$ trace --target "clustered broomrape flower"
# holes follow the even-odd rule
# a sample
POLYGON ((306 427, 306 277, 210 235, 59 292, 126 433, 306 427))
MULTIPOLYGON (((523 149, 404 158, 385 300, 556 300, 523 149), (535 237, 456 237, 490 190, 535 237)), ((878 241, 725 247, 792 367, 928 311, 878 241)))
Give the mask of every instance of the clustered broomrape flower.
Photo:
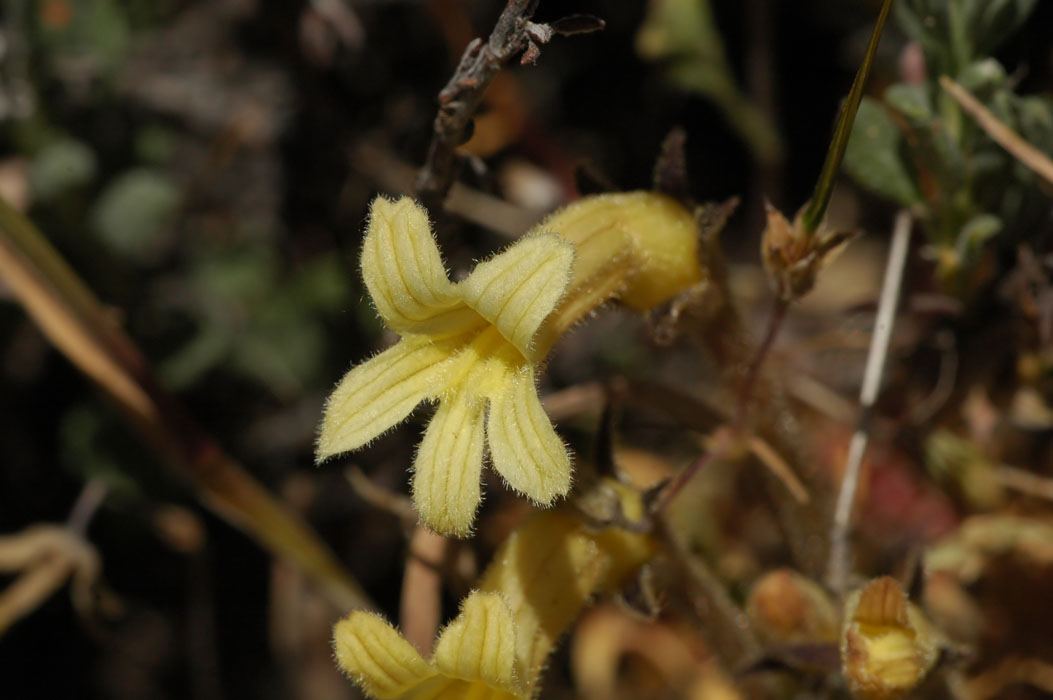
POLYGON ((570 455, 543 409, 536 390, 537 372, 550 347, 566 329, 613 296, 634 308, 645 309, 665 301, 702 277, 697 255, 697 227, 690 212, 670 197, 645 191, 586 198, 558 212, 501 253, 481 263, 461 283, 450 282, 423 208, 406 196, 394 202, 379 196, 372 205, 361 258, 362 274, 372 300, 385 325, 402 337, 398 344, 350 370, 328 399, 317 445, 318 460, 361 447, 402 420, 423 400, 440 403, 414 458, 412 492, 422 523, 438 533, 467 536, 481 498, 481 471, 486 441, 494 468, 512 488, 544 506, 569 492, 571 481, 570 455))
MULTIPOLYGON (((431 658, 427 660, 380 615, 355 610, 334 627, 334 650, 339 665, 371 697, 383 700, 521 700, 537 696, 538 682, 550 654, 561 635, 595 594, 617 590, 626 579, 655 554, 656 546, 649 535, 613 527, 599 528, 588 526, 568 509, 557 509, 538 514, 504 540, 476 589, 462 602, 460 614, 440 633, 431 658)), ((646 514, 639 494, 610 478, 605 487, 617 498, 623 516, 631 522, 642 522, 646 514)))

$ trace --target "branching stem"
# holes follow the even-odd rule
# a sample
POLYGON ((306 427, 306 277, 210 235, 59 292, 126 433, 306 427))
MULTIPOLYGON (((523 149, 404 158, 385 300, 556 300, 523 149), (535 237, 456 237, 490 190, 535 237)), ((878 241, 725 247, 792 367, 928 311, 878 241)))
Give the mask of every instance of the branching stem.
POLYGON ((789 301, 777 296, 774 301, 765 334, 751 362, 747 367, 739 395, 739 399, 735 423, 737 428, 742 429, 745 425, 748 415, 749 408, 753 400, 753 396, 762 367, 774 344, 776 338, 789 308, 789 301))
POLYGON ((418 175, 415 188, 418 195, 430 210, 444 199, 452 183, 456 159, 455 149, 470 138, 472 119, 487 87, 504 64, 528 47, 530 39, 526 32, 526 27, 537 5, 537 0, 510 0, 500 15, 488 40, 477 38, 468 44, 453 75, 438 96, 439 110, 434 122, 434 133, 425 163, 418 175))

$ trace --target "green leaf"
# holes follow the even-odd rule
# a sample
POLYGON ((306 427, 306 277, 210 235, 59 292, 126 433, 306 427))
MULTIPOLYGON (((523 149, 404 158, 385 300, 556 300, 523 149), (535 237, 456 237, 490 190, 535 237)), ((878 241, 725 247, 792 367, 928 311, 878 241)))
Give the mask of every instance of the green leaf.
POLYGON ((998 217, 990 214, 982 213, 971 218, 961 229, 956 246, 959 256, 966 261, 972 260, 987 241, 997 235, 1003 229, 1003 221, 998 217))
POLYGON ((71 138, 63 138, 48 145, 35 156, 30 166, 29 179, 31 188, 35 198, 45 201, 58 197, 70 190, 89 183, 95 178, 97 167, 95 154, 84 144, 71 138))
POLYGON ((699 94, 714 102, 761 162, 770 163, 778 161, 782 156, 782 143, 774 126, 767 117, 738 87, 725 52, 725 48, 708 0, 651 0, 647 16, 636 37, 636 50, 643 59, 665 63, 667 79, 682 90, 699 94))
POLYGON ((977 36, 976 44, 978 55, 983 55, 991 53, 1000 45, 1015 31, 1020 27, 1036 6, 1036 0, 984 0, 981 4, 981 8, 977 13, 975 21, 977 36))
POLYGON ((352 291, 353 269, 348 266, 338 254, 328 254, 311 261, 298 271, 292 283, 296 296, 303 305, 310 308, 333 312, 346 308, 352 291))
POLYGON ((63 22, 40 22, 40 41, 44 49, 59 59, 85 62, 109 75, 121 69, 131 42, 131 31, 123 5, 115 0, 78 0, 66 2, 71 15, 63 22))
POLYGON ((935 116, 927 87, 920 85, 901 84, 891 85, 886 91, 884 97, 885 101, 915 125, 928 125, 935 116))
POLYGON ((979 97, 978 93, 987 93, 1005 86, 1007 77, 1004 67, 996 59, 988 58, 970 64, 960 73, 957 82, 970 92, 979 97))
POLYGON ((912 175, 901 157, 902 135, 884 108, 871 98, 863 98, 857 114, 854 128, 845 154, 844 165, 849 174, 861 185, 877 194, 893 200, 902 205, 910 205, 921 201, 921 197, 914 183, 912 175))
POLYGON ((149 169, 134 169, 121 175, 109 184, 97 200, 90 216, 92 227, 106 245, 116 253, 139 262, 152 262, 160 257, 170 243, 164 235, 179 202, 179 191, 173 182, 162 172, 149 169))

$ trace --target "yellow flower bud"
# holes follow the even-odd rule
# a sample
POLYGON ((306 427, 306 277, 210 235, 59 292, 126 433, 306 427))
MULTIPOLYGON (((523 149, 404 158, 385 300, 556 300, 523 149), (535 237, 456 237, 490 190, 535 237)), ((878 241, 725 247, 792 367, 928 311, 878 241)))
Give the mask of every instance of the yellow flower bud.
POLYGON ((889 577, 880 577, 851 595, 846 602, 841 647, 843 673, 855 695, 866 700, 889 700, 902 696, 920 682, 936 662, 939 652, 938 635, 919 608, 909 601, 897 582, 889 577))
POLYGON ((763 575, 754 585, 747 599, 746 612, 754 628, 767 643, 777 645, 836 644, 839 634, 839 615, 826 591, 816 583, 789 569, 779 569, 763 575))

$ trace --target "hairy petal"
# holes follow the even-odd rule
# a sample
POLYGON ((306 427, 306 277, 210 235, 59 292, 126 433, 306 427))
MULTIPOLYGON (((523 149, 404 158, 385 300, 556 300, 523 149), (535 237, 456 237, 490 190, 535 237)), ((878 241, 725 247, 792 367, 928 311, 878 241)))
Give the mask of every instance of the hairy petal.
POLYGON ((514 693, 518 689, 515 668, 516 633, 511 611, 498 593, 473 592, 463 601, 460 615, 447 626, 437 642, 433 661, 440 672, 455 677, 468 680, 480 680, 492 686, 514 693))
POLYGON ((373 201, 361 258, 362 274, 374 304, 388 327, 397 332, 442 335, 454 334, 481 325, 481 319, 463 304, 455 285, 449 279, 431 231, 426 211, 408 196, 393 202, 379 196, 373 201))
POLYGON ((549 504, 557 497, 565 495, 570 490, 571 476, 570 459, 565 446, 555 431, 539 400, 532 367, 524 366, 510 374, 503 391, 494 392, 489 398, 491 402, 487 430, 493 465, 513 489, 526 495, 541 504, 549 504))
POLYGON ((451 354, 450 346, 442 343, 432 343, 425 339, 412 337, 405 339, 366 362, 355 367, 342 379, 328 399, 317 443, 316 456, 319 461, 339 453, 357 449, 401 421, 423 400, 437 393, 438 385, 451 354))
POLYGON ((496 326, 504 337, 515 346, 524 357, 530 357, 532 339, 538 329, 560 300, 569 282, 574 255, 574 248, 554 234, 541 234, 522 239, 500 254, 476 266, 471 275, 460 284, 465 301, 484 318, 496 326))
POLYGON ((350 676, 371 696, 385 700, 400 697, 437 673, 432 664, 425 661, 413 646, 403 638, 393 627, 380 617, 371 613, 356 611, 334 626, 334 649, 338 664, 350 676))
POLYGON ((443 400, 426 430, 414 463, 413 496, 421 520, 426 526, 439 533, 463 537, 469 534, 474 515, 481 499, 481 475, 484 440, 484 401, 462 390, 443 400))

